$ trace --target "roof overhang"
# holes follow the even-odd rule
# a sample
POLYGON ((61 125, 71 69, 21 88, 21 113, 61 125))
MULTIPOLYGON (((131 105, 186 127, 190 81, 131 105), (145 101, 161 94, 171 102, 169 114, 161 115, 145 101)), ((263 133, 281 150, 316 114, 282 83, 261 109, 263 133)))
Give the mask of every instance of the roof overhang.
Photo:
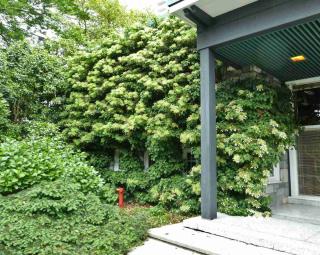
POLYGON ((197 45, 199 50, 209 48, 214 50, 217 58, 228 62, 236 67, 250 65, 255 65, 273 75, 282 81, 304 79, 320 75, 320 0, 268 0, 248 1, 234 0, 187 0, 179 1, 171 0, 170 12, 179 17, 198 27, 198 40, 197 45), (290 58, 300 55, 307 57, 305 61, 295 64, 290 58))
POLYGON ((181 0, 167 0, 167 4, 169 5, 169 13, 178 16, 186 21, 191 24, 195 26, 197 25, 195 21, 186 14, 184 10, 192 6, 196 6, 197 7, 207 14, 212 18, 216 17, 234 10, 239 8, 257 1, 258 0, 181 0))

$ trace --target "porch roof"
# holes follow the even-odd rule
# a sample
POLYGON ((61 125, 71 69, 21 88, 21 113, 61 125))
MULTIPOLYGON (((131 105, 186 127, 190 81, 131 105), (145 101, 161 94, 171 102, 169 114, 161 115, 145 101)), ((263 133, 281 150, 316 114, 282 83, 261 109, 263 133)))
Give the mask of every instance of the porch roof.
POLYGON ((249 0, 242 1, 226 0, 187 0, 179 1, 171 0, 170 12, 198 26, 198 49, 209 48, 214 50, 216 57, 236 67, 255 65, 283 81, 288 81, 320 76, 320 0, 261 0, 257 1, 249 0), (300 55, 304 56, 306 60, 299 62, 293 62, 291 58, 300 55))
POLYGON ((201 214, 203 219, 217 219, 217 174, 216 151, 216 124, 215 67, 215 56, 236 66, 240 66, 253 64, 268 72, 283 81, 308 78, 320 75, 319 59, 320 55, 320 0, 260 0, 256 1, 244 0, 170 0, 170 12, 184 18, 198 27, 197 45, 200 52, 201 121, 201 214), (294 62, 292 57, 300 55, 300 62, 294 62))

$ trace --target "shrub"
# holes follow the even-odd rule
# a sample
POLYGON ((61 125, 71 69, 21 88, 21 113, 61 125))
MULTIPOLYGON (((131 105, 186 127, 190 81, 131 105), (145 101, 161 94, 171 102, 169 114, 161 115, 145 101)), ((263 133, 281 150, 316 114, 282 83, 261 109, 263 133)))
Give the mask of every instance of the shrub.
POLYGON ((146 230, 150 227, 149 222, 150 214, 144 213, 135 213, 131 215, 120 211, 115 207, 102 203, 98 196, 92 193, 84 194, 79 183, 74 183, 68 178, 61 178, 51 182, 44 182, 17 194, 4 197, 0 197, 0 249, 3 254, 30 255, 41 255, 54 254, 59 255, 63 254, 68 255, 85 255, 89 254, 96 255, 119 255, 126 254, 129 249, 138 244, 146 237, 146 230))
POLYGON ((119 163, 121 167, 121 169, 125 170, 127 172, 141 171, 144 167, 142 160, 137 156, 127 152, 121 152, 120 155, 119 159, 119 163))
POLYGON ((186 182, 187 176, 176 175, 178 176, 173 176, 165 179, 161 179, 159 183, 153 186, 150 191, 152 199, 156 202, 161 205, 165 208, 169 209, 174 212, 182 214, 188 214, 186 215, 194 214, 198 213, 200 208, 199 198, 192 195, 192 191, 189 186, 186 182))
POLYGON ((58 139, 63 140, 63 138, 60 133, 59 131, 59 127, 55 124, 50 122, 38 121, 28 121, 24 123, 22 123, 23 129, 23 133, 20 135, 23 137, 35 138, 40 137, 49 137, 58 139))
POLYGON ((156 162, 146 171, 141 167, 133 171, 131 169, 127 170, 129 171, 123 170, 119 172, 109 171, 105 171, 100 174, 104 179, 106 183, 110 183, 115 187, 124 187, 126 191, 125 195, 127 200, 132 200, 144 204, 148 203, 148 204, 165 206, 160 201, 152 197, 150 192, 151 188, 158 184, 162 179, 168 178, 168 180, 177 175, 185 174, 185 167, 183 163, 174 160, 168 161, 160 160, 156 162))
POLYGON ((88 164, 92 166, 98 171, 102 173, 103 172, 107 169, 109 169, 111 164, 113 161, 112 153, 108 153, 99 151, 89 151, 91 152, 87 152, 87 160, 88 164))
POLYGON ((63 176, 67 176, 75 180, 80 183, 84 190, 88 191, 97 189, 97 187, 102 187, 103 183, 101 179, 97 174, 94 169, 85 163, 84 155, 76 152, 70 147, 57 138, 49 137, 33 137, 21 141, 13 140, 7 140, 0 144, 0 194, 4 194, 13 193, 27 188, 42 181, 51 181, 63 176))

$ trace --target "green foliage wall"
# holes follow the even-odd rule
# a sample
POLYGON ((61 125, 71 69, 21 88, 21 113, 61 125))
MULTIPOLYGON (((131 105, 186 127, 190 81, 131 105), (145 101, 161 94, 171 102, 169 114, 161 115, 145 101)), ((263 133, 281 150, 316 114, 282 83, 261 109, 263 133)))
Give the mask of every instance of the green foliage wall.
MULTIPOLYGON (((248 215, 253 214, 259 211, 265 213, 269 211, 270 198, 265 194, 265 190, 270 172, 274 165, 279 162, 280 158, 290 145, 294 144, 294 138, 296 130, 292 105, 290 99, 292 95, 288 88, 270 84, 263 80, 249 78, 242 80, 233 80, 220 83, 217 88, 217 153, 219 210, 230 214, 239 215, 248 215)), ((190 137, 195 137, 199 134, 196 128, 200 126, 195 126, 189 131, 190 137)), ((198 181, 193 178, 188 180, 190 184, 194 184, 198 181)))
POLYGON ((167 20, 149 27, 134 27, 126 31, 120 36, 110 36, 101 47, 94 49, 90 52, 80 54, 70 63, 69 82, 72 87, 65 113, 64 132, 68 137, 83 148, 99 147, 103 149, 107 147, 123 147, 143 151, 147 148, 153 159, 165 157, 176 157, 176 152, 180 152, 180 134, 193 114, 197 114, 199 106, 199 91, 197 85, 199 81, 199 66, 195 46, 195 31, 180 21, 174 20, 167 20))
MULTIPOLYGON (((63 119, 64 134, 73 142, 89 153, 109 156, 114 148, 126 148, 133 156, 147 150, 156 164, 146 174, 141 170, 116 173, 108 171, 104 173, 106 180, 117 185, 125 185, 128 191, 128 195, 139 201, 157 204, 185 213, 195 213, 199 211, 200 184, 199 186, 200 166, 196 167, 191 171, 182 164, 181 152, 183 147, 191 147, 195 156, 199 159, 200 155, 199 81, 199 60, 195 45, 195 31, 178 19, 168 19, 147 27, 133 27, 118 35, 111 35, 100 47, 81 53, 71 61, 69 74, 70 93, 63 119), (176 167, 170 166, 168 162, 172 162, 176 167), (173 171, 161 171, 169 168, 173 171)), ((286 148, 291 144, 294 131, 293 117, 290 101, 290 92, 285 88, 273 86, 262 80, 247 79, 224 82, 217 87, 218 137, 218 154, 219 210, 231 214, 245 215, 268 211, 268 199, 264 194, 264 188, 270 171, 286 148)))

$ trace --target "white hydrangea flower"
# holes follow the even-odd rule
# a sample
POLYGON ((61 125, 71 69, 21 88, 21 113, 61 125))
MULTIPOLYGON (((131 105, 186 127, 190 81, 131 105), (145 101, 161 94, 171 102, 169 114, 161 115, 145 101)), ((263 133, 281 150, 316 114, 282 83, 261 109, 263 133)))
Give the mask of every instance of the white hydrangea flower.
POLYGON ((233 160, 234 162, 239 163, 240 163, 241 158, 240 155, 236 154, 235 156, 234 154, 233 160))
POLYGON ((256 87, 257 89, 257 91, 263 91, 264 89, 264 85, 261 84, 256 87))

